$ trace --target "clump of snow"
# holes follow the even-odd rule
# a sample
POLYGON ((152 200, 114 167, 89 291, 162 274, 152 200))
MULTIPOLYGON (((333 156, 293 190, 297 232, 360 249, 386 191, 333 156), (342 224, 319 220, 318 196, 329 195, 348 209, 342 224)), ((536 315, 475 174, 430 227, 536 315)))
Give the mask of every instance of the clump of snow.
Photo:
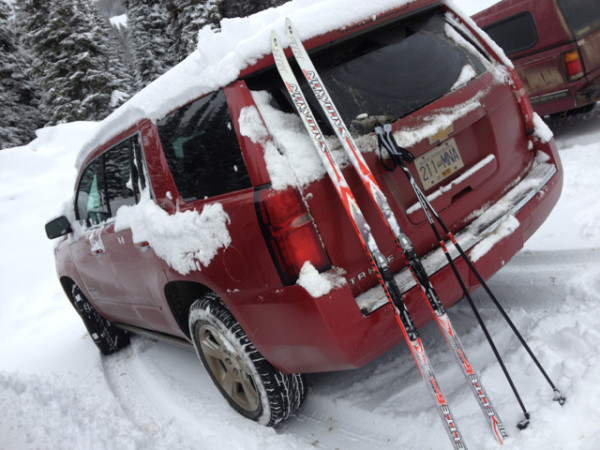
POLYGON ((533 120, 535 129, 534 132, 534 136, 539 139, 540 143, 546 143, 550 141, 553 137, 553 133, 548 126, 537 113, 534 113, 533 120))
POLYGON ((116 213, 115 231, 131 228, 134 243, 138 244, 147 242, 157 255, 168 263, 173 269, 184 275, 194 270, 201 270, 201 266, 208 266, 220 248, 226 248, 231 242, 231 238, 227 228, 229 218, 220 203, 206 204, 201 213, 195 211, 187 211, 170 214, 159 207, 150 197, 148 191, 143 191, 141 201, 136 206, 123 206, 116 213))
POLYGON ((270 137, 268 132, 262 120, 258 111, 253 105, 249 107, 244 107, 241 111, 240 116, 238 120, 241 134, 251 139, 253 143, 259 143, 264 144, 270 137))
POLYGON ((264 158, 266 166, 271 182, 272 188, 276 190, 283 190, 288 187, 296 185, 294 175, 288 161, 278 150, 273 143, 256 107, 252 106, 243 108, 239 116, 240 133, 249 138, 255 143, 260 143, 264 150, 264 158))
POLYGON ((109 20, 112 26, 116 28, 127 28, 128 24, 128 18, 126 14, 121 14, 123 15, 114 16, 110 17, 109 20))
POLYGON ((308 261, 306 261, 301 269, 297 283, 299 285, 303 287, 312 297, 317 298, 327 294, 332 290, 346 283, 344 277, 329 273, 320 274, 312 264, 308 261))
POLYGON ((508 216, 496 230, 492 233, 483 240, 474 246, 470 254, 470 258, 473 263, 477 261, 486 254, 500 241, 504 238, 512 234, 516 230, 517 230, 520 224, 518 220, 513 216, 508 216))
POLYGON ((273 142, 285 157, 288 162, 288 173, 280 173, 277 166, 267 167, 271 177, 279 178, 288 177, 290 168, 299 185, 304 186, 324 176, 326 171, 308 134, 299 116, 295 114, 282 112, 271 105, 271 95, 267 92, 252 92, 253 98, 266 124, 273 139, 273 142))
POLYGON ((436 134, 440 131, 452 126, 459 119, 466 116, 471 112, 481 107, 480 98, 485 94, 479 91, 478 94, 463 103, 450 108, 444 108, 440 109, 434 114, 423 118, 423 123, 416 127, 412 128, 407 128, 394 132, 394 136, 398 142, 400 146, 408 148, 425 139, 436 134))
POLYGON ((469 64, 464 66, 459 75, 459 77, 455 83, 450 90, 454 90, 464 85, 476 77, 476 73, 473 67, 469 64))

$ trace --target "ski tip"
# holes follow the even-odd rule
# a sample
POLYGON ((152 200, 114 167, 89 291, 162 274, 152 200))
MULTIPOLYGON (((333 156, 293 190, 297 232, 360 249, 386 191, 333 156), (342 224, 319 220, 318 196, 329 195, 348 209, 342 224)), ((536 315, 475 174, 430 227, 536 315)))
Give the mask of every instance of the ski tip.
POLYGON ((286 16, 285 21, 285 26, 287 34, 291 36, 295 35, 296 33, 295 29, 290 18, 286 16))
POLYGON ((561 406, 565 404, 566 400, 566 397, 557 389, 555 389, 554 392, 555 394, 553 400, 554 401, 558 402, 561 406))
POLYGON ((520 430, 524 430, 525 429, 529 426, 530 422, 530 416, 528 412, 527 411, 524 415, 524 418, 517 424, 517 428, 520 430))

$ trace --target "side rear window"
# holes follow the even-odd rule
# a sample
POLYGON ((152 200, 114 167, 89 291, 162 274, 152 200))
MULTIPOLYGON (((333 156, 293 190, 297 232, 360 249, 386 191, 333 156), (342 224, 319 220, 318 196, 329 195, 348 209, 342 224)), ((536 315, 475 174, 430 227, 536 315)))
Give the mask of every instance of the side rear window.
POLYGON ((251 187, 250 180, 228 109, 224 92, 221 89, 177 110, 159 121, 157 126, 162 146, 177 188, 184 201, 190 201, 227 193, 251 187))
POLYGON ((585 36, 591 32, 600 29, 600 2, 597 0, 559 0, 558 3, 568 24, 576 38, 579 39, 585 36))
POLYGON ((146 183, 146 178, 139 138, 137 134, 114 146, 90 163, 84 171, 76 193, 76 218, 89 226, 96 225, 115 215, 121 206, 136 204, 146 183))
POLYGON ((78 219, 90 225, 96 225, 104 221, 109 217, 108 204, 104 187, 103 172, 103 158, 98 158, 91 163, 85 170, 83 174, 77 191, 76 200, 76 210, 78 219))
POLYGON ((509 55, 533 48, 538 43, 538 31, 533 16, 528 12, 523 12, 500 21, 486 27, 484 29, 499 46, 509 55))

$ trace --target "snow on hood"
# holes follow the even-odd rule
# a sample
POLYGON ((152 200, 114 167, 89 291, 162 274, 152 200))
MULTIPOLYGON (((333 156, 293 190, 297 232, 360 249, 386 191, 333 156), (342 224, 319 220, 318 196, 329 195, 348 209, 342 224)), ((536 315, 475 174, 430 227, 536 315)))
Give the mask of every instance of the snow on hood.
POLYGON ((280 31, 283 43, 287 46, 287 38, 283 36, 285 17, 290 17, 297 27, 301 38, 306 39, 332 31, 412 2, 415 0, 371 0, 367 2, 350 2, 346 0, 293 0, 277 8, 271 8, 248 17, 222 20, 220 31, 211 30, 208 26, 199 31, 198 38, 198 47, 190 56, 146 87, 101 122, 87 141, 83 141, 75 164, 78 169, 88 154, 108 139, 127 129, 143 118, 155 121, 174 109, 192 100, 235 81, 242 70, 270 53, 270 34, 273 29, 280 31))

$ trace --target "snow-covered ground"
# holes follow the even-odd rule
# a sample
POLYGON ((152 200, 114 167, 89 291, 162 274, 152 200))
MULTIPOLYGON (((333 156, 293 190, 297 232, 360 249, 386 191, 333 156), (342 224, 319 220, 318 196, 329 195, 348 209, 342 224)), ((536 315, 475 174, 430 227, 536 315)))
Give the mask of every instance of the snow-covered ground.
MULTIPOLYGON (((445 449, 449 443, 406 346, 402 345, 359 370, 308 376, 309 394, 301 412, 274 431, 239 417, 219 395, 194 353, 136 336, 130 348, 110 357, 101 357, 73 309, 66 300, 54 272, 53 244, 44 237, 43 224, 59 211, 71 194, 79 144, 97 128, 97 124, 75 123, 39 131, 39 138, 28 146, 0 151, 0 449, 134 449, 195 448, 220 449, 445 449)), ((505 449, 596 449, 600 440, 600 413, 596 404, 600 396, 600 332, 595 322, 600 313, 600 206, 597 199, 600 188, 600 106, 589 114, 551 123, 564 165, 565 183, 562 197, 549 219, 511 262, 495 276, 489 283, 568 401, 562 408, 551 399, 553 393, 481 291, 474 295, 532 416, 530 428, 520 432, 514 427, 522 414, 465 301, 449 311, 472 361, 481 372, 488 391, 511 435, 505 449)), ((471 449, 499 449, 436 327, 430 323, 421 334, 463 434, 471 449)), ((485 5, 475 0, 455 1, 471 14, 485 5)))

